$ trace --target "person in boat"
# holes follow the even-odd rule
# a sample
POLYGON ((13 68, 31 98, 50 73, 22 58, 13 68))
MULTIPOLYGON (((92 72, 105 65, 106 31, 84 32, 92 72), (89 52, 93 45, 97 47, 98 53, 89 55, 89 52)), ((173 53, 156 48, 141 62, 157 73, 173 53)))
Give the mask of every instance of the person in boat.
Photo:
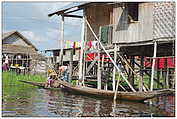
POLYGON ((51 87, 52 79, 53 81, 52 76, 53 75, 49 75, 49 78, 48 76, 47 81, 45 87, 48 88, 46 87, 50 88, 51 87))
POLYGON ((64 65, 59 67, 59 72, 61 76, 61 79, 68 82, 69 80, 68 81, 69 73, 68 66, 64 65))

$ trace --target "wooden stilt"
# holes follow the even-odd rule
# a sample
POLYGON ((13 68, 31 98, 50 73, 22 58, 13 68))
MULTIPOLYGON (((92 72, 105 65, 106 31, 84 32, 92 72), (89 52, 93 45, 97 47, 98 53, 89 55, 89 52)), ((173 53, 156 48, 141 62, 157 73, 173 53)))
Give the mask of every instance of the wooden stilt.
POLYGON ((153 91, 153 86, 154 76, 155 62, 156 58, 155 60, 157 52, 157 42, 155 40, 154 45, 154 47, 153 60, 151 74, 151 83, 150 90, 153 91))
POLYGON ((120 77, 120 73, 117 81, 116 88, 114 95, 114 100, 116 100, 117 96, 118 89, 119 85, 120 77))
POLYGON ((59 60, 61 65, 63 65, 63 50, 64 46, 63 48, 64 44, 64 15, 62 15, 61 26, 61 39, 60 46, 61 48, 59 56, 59 60))
MULTIPOLYGON (((101 69, 100 56, 100 48, 98 44, 98 56, 97 54, 98 58, 97 73, 97 88, 100 89, 101 89, 101 69)), ((100 29, 100 31, 101 31, 101 30, 100 29)), ((100 34, 100 33, 99 32, 99 34, 100 34)), ((106 80, 107 80, 107 79, 106 78, 106 80)))
POLYGON ((69 73, 69 81, 70 83, 72 79, 73 67, 73 50, 75 49, 72 49, 70 53, 70 60, 69 73))
POLYGON ((131 68, 132 66, 133 71, 131 71, 131 80, 130 81, 132 86, 134 86, 134 72, 133 74, 135 64, 134 63, 134 56, 131 56, 130 62, 131 64, 131 68))
MULTIPOLYGON (((116 78, 115 80, 116 76, 116 68, 114 66, 113 71, 113 80, 112 78, 113 82, 112 87, 113 87, 113 91, 115 91, 115 82, 116 78)), ((114 48, 114 62, 116 62, 117 58, 117 45, 115 43, 114 48)))
POLYGON ((169 73, 168 69, 168 65, 167 58, 165 58, 165 82, 164 80, 165 84, 164 84, 166 89, 167 87, 168 89, 168 78, 169 74, 167 73, 169 73))
POLYGON ((84 36, 85 28, 85 16, 84 14, 82 21, 82 28, 81 41, 81 50, 80 54, 79 67, 79 81, 83 80, 83 60, 84 48, 84 43, 85 45, 84 41, 85 43, 84 39, 85 40, 84 36))
POLYGON ((141 64, 140 62, 141 66, 140 71, 140 76, 139 87, 139 91, 142 92, 143 88, 143 71, 144 65, 143 67, 144 63, 144 58, 145 57, 141 56, 141 62, 140 60, 141 64))
POLYGON ((85 56, 86 58, 85 51, 84 54, 83 59, 84 57, 83 64, 83 72, 82 76, 83 74, 82 83, 81 83, 84 87, 85 85, 85 73, 86 67, 85 62, 86 64, 85 60, 85 56))
POLYGON ((159 84, 160 80, 160 69, 159 65, 160 63, 160 59, 158 57, 157 66, 157 81, 158 79, 157 87, 159 90, 160 86, 159 84))
POLYGON ((169 68, 167 66, 167 70, 166 79, 166 87, 168 90, 169 86, 169 68))

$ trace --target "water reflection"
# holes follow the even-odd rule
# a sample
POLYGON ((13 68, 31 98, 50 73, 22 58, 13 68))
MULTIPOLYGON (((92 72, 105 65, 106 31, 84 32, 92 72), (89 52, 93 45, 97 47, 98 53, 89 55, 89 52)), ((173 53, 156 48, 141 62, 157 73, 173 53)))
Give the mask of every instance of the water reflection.
POLYGON ((156 99, 153 100, 153 105, 149 107, 148 103, 145 104, 141 103, 122 101, 113 102, 112 100, 108 99, 101 99, 78 95, 73 95, 65 92, 59 91, 54 91, 36 88, 28 88, 25 86, 21 87, 19 86, 17 87, 21 89, 19 90, 10 90, 3 89, 2 114, 4 116, 8 116, 17 117, 21 116, 26 117, 24 116, 33 117, 46 117, 44 116, 51 117, 56 117, 54 116, 61 117, 139 117, 144 116, 142 117, 149 116, 174 116, 174 96, 166 96, 164 99, 163 97, 156 99))

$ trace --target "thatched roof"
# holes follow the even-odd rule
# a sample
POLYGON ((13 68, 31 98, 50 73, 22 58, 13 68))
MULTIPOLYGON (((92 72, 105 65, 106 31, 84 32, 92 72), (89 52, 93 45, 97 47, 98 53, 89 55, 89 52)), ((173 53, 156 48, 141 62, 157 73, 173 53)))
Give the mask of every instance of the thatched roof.
MULTIPOLYGON (((16 34, 24 40, 24 42, 25 42, 29 45, 33 47, 37 52, 38 50, 30 41, 17 31, 13 31, 9 32, 3 33, 2 38, 2 40, 4 40, 9 37, 13 35, 14 34, 16 34)), ((3 45, 4 45, 4 44, 3 43, 3 45)))
POLYGON ((16 45, 7 44, 3 44, 2 47, 2 53, 7 53, 16 54, 20 53, 21 54, 35 54, 38 52, 32 47, 28 47, 16 45))

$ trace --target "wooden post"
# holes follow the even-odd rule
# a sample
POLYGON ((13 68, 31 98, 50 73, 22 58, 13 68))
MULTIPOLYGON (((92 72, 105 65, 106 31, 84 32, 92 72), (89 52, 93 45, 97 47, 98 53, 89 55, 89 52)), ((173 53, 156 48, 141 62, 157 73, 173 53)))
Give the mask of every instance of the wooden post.
MULTIPOLYGON (((101 63, 100 63, 100 46, 98 45, 98 54, 97 54, 98 55, 98 64, 97 64, 97 87, 98 89, 101 89, 101 63)), ((100 31, 101 31, 101 28, 100 28, 100 31)), ((102 37, 99 37, 99 39, 102 37)), ((101 36, 99 35, 99 36, 101 36)), ((100 33, 99 34, 100 34, 100 33)), ((107 80, 107 79, 106 80, 107 80)))
POLYGON ((83 65, 83 72, 82 76, 83 74, 82 85, 85 86, 85 69, 86 71, 85 62, 86 64, 85 60, 86 56, 84 51, 84 55, 83 58, 84 58, 83 62, 84 60, 83 65))
POLYGON ((169 77, 168 65, 167 58, 165 58, 165 75, 166 73, 165 78, 165 82, 164 80, 165 84, 165 88, 168 88, 168 75, 169 77))
POLYGON ((70 56, 70 60, 69 73, 69 83, 70 83, 72 79, 73 67, 73 50, 75 49, 71 49, 70 56))
POLYGON ((157 86, 158 90, 160 87, 159 83, 160 81, 160 69, 159 65, 160 63, 160 59, 158 57, 157 64, 157 81, 158 79, 157 86))
POLYGON ((143 74, 144 62, 144 58, 145 57, 141 56, 141 60, 140 63, 141 61, 140 65, 141 63, 140 72, 140 76, 139 87, 139 91, 142 92, 143 86, 143 74))
POLYGON ((114 95, 114 100, 116 100, 117 96, 118 89, 119 85, 120 78, 120 74, 119 74, 116 86, 116 89, 114 95))
POLYGON ((151 83, 150 90, 153 91, 153 84, 154 76, 155 62, 156 58, 155 60, 157 52, 157 42, 155 41, 154 43, 154 47, 153 60, 151 74, 151 83))
MULTIPOLYGON (((135 64, 134 60, 134 56, 131 56, 131 57, 130 61, 132 69, 134 70, 134 65, 135 67, 134 63, 135 64)), ((130 81, 132 86, 134 86, 134 74, 132 70, 131 73, 131 81, 130 81)))
MULTIPOLYGON (((81 50, 80 54, 79 67, 79 81, 84 80, 83 77, 83 60, 84 48, 85 42, 84 44, 84 39, 85 25, 85 15, 83 15, 82 24, 82 28, 81 41, 81 50)), ((84 58, 84 60, 85 60, 85 59, 84 58)))
POLYGON ((62 16, 61 27, 61 39, 60 46, 61 48, 59 57, 59 61, 62 66, 63 64, 63 55, 64 41, 64 15, 60 15, 62 16))
MULTIPOLYGON (((112 78, 113 82, 112 87, 113 87, 113 91, 115 91, 115 87, 116 73, 116 68, 114 66, 113 71, 113 80, 112 78)), ((116 62, 117 58, 117 45, 115 43, 114 48, 114 62, 116 62)))

